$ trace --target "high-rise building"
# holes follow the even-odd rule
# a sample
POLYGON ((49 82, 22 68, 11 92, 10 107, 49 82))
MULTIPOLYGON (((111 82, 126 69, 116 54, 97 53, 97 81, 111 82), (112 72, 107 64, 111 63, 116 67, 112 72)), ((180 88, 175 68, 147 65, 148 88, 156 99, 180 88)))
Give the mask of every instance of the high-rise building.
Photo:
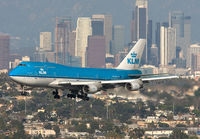
POLYGON ((104 34, 106 42, 106 53, 111 53, 110 46, 112 39, 112 15, 104 14, 98 14, 96 15, 92 15, 92 19, 103 19, 104 23, 104 34))
POLYGON ((134 9, 132 13, 131 26, 131 42, 136 42, 137 40, 137 36, 136 25, 135 14, 134 9))
POLYGON ((87 57, 87 67, 94 68, 105 68, 105 58, 106 54, 105 43, 105 37, 103 36, 89 36, 88 39, 87 57))
POLYGON ((1 34, 0 35, 0 70, 5 69, 7 69, 8 71, 9 67, 9 49, 10 41, 10 37, 9 35, 1 34))
POLYGON ((113 37, 111 51, 112 54, 115 55, 124 49, 125 43, 125 35, 124 33, 125 27, 121 25, 117 25, 113 26, 113 37))
POLYGON ((86 49, 88 45, 88 36, 92 35, 92 29, 91 22, 91 18, 87 17, 79 17, 77 21, 76 35, 75 48, 75 56, 77 56, 81 57, 81 66, 84 67, 86 66, 86 49))
POLYGON ((161 25, 160 42, 160 63, 162 66, 166 66, 171 63, 172 63, 172 60, 176 58, 176 29, 169 27, 165 25, 163 25, 162 27, 161 25))
POLYGON ((152 30, 153 26, 152 28, 152 20, 149 20, 148 22, 148 26, 147 39, 147 52, 148 60, 149 62, 151 58, 151 54, 150 56, 151 52, 152 42, 153 41, 152 38, 153 40, 152 34, 153 36, 152 32, 153 34, 152 30))
POLYGON ((40 32, 40 50, 45 51, 52 51, 51 36, 51 32, 40 32))
POLYGON ((72 22, 72 18, 70 17, 64 17, 58 18, 57 16, 56 21, 55 38, 55 43, 56 59, 56 63, 62 64, 66 64, 67 63, 66 58, 67 60, 69 46, 70 42, 69 35, 72 31, 72 26, 73 26, 72 22))
MULTIPOLYGON (((148 0, 136 0, 134 14, 132 17, 132 22, 131 20, 132 27, 131 27, 133 32, 131 33, 132 35, 132 40, 135 41, 136 41, 140 39, 147 39, 148 25, 148 0)), ((144 49, 143 55, 141 61, 142 65, 143 64, 147 63, 148 56, 147 53, 148 49, 147 51, 147 45, 144 49)))
POLYGON ((200 70, 200 44, 194 44, 190 45, 190 50, 189 48, 190 55, 189 53, 190 58, 191 62, 190 60, 191 65, 190 66, 192 70, 197 71, 195 70, 200 70))
POLYGON ((156 45, 157 44, 152 44, 152 46, 150 52, 150 56, 151 56, 149 60, 149 63, 152 65, 158 66, 158 60, 159 58, 158 53, 158 49, 156 45))
POLYGON ((148 1, 146 0, 136 0, 135 8, 135 12, 136 16, 135 17, 136 23, 137 39, 137 40, 143 38, 141 39, 145 39, 147 38, 148 22, 148 1))
POLYGON ((176 58, 176 29, 171 27, 169 27, 168 30, 168 63, 172 63, 172 60, 176 58))
POLYGON ((189 16, 184 16, 184 13, 181 11, 174 11, 170 13, 169 14, 169 26, 175 28, 176 30, 176 46, 181 48, 183 52, 184 56, 183 54, 184 60, 185 58, 187 62, 187 66, 190 66, 190 62, 189 64, 190 59, 187 58, 189 58, 188 54, 188 50, 191 42, 191 17, 189 16))
POLYGON ((157 23, 156 24, 155 37, 155 43, 158 49, 158 55, 159 59, 158 60, 158 64, 160 64, 160 30, 161 26, 159 22, 157 23))
POLYGON ((75 56, 75 44, 76 36, 76 32, 74 29, 71 33, 70 31, 69 37, 70 43, 69 41, 69 46, 68 51, 70 56, 75 56))
POLYGON ((92 21, 92 36, 104 36, 104 20, 103 19, 99 19, 96 18, 92 19, 91 23, 92 21))

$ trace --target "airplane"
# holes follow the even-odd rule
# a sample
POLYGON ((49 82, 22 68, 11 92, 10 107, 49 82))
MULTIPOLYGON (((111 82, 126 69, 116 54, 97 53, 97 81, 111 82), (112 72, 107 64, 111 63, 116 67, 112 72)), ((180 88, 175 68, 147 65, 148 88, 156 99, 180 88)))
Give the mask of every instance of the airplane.
POLYGON ((146 43, 145 39, 140 39, 134 46, 123 60, 116 69, 109 69, 91 68, 71 67, 59 64, 54 63, 40 62, 22 62, 15 68, 9 73, 10 78, 21 85, 23 89, 22 95, 25 94, 24 89, 25 86, 51 88, 55 89, 53 93, 55 100, 60 98, 59 92, 58 94, 58 89, 64 90, 65 89, 69 90, 70 93, 67 94, 67 97, 72 98, 79 98, 88 101, 89 99, 88 94, 95 93, 102 90, 112 89, 116 87, 123 86, 127 90, 131 91, 135 91, 143 88, 143 83, 156 80, 160 80, 178 78, 178 76, 166 76, 162 77, 160 76, 156 77, 152 74, 154 76, 148 75, 143 75, 141 71, 139 70, 139 66, 144 47, 146 43), (141 78, 146 77, 147 78, 141 78))

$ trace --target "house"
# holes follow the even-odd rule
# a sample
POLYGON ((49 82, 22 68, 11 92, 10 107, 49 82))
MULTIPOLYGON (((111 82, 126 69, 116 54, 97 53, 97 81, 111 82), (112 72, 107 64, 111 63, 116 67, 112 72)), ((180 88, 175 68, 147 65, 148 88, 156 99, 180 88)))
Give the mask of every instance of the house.
POLYGON ((33 136, 39 136, 40 135, 45 138, 46 137, 55 136, 56 134, 57 133, 53 130, 49 129, 25 129, 25 133, 30 135, 33 136))

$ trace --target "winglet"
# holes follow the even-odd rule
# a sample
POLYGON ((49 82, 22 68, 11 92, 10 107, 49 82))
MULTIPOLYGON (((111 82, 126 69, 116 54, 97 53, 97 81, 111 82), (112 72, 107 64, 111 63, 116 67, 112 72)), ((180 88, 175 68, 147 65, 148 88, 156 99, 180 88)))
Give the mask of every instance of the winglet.
POLYGON ((141 59, 141 55, 142 56, 146 41, 145 39, 140 39, 134 46, 128 54, 119 65, 116 69, 130 70, 137 69, 138 69, 141 59))

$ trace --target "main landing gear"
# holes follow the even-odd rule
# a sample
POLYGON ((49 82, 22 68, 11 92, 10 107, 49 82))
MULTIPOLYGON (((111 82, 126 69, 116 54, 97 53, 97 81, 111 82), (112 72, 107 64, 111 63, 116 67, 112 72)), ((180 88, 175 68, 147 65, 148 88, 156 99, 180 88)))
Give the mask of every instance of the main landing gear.
MULTIPOLYGON (((87 94, 82 91, 74 90, 70 90, 71 93, 67 94, 67 97, 72 99, 72 98, 76 99, 74 98, 79 98, 85 101, 88 101, 89 100, 89 96, 88 98, 87 94)), ((53 92, 54 98, 56 99, 60 99, 61 98, 59 94, 57 89, 54 91, 53 92)))
POLYGON ((66 95, 68 96, 66 97, 71 98, 79 98, 85 101, 88 101, 89 99, 89 98, 86 93, 85 93, 82 91, 78 92, 80 91, 75 90, 71 90, 71 93, 66 95))
POLYGON ((54 98, 56 99, 60 99, 60 95, 58 94, 58 90, 56 89, 57 90, 53 91, 54 98))

